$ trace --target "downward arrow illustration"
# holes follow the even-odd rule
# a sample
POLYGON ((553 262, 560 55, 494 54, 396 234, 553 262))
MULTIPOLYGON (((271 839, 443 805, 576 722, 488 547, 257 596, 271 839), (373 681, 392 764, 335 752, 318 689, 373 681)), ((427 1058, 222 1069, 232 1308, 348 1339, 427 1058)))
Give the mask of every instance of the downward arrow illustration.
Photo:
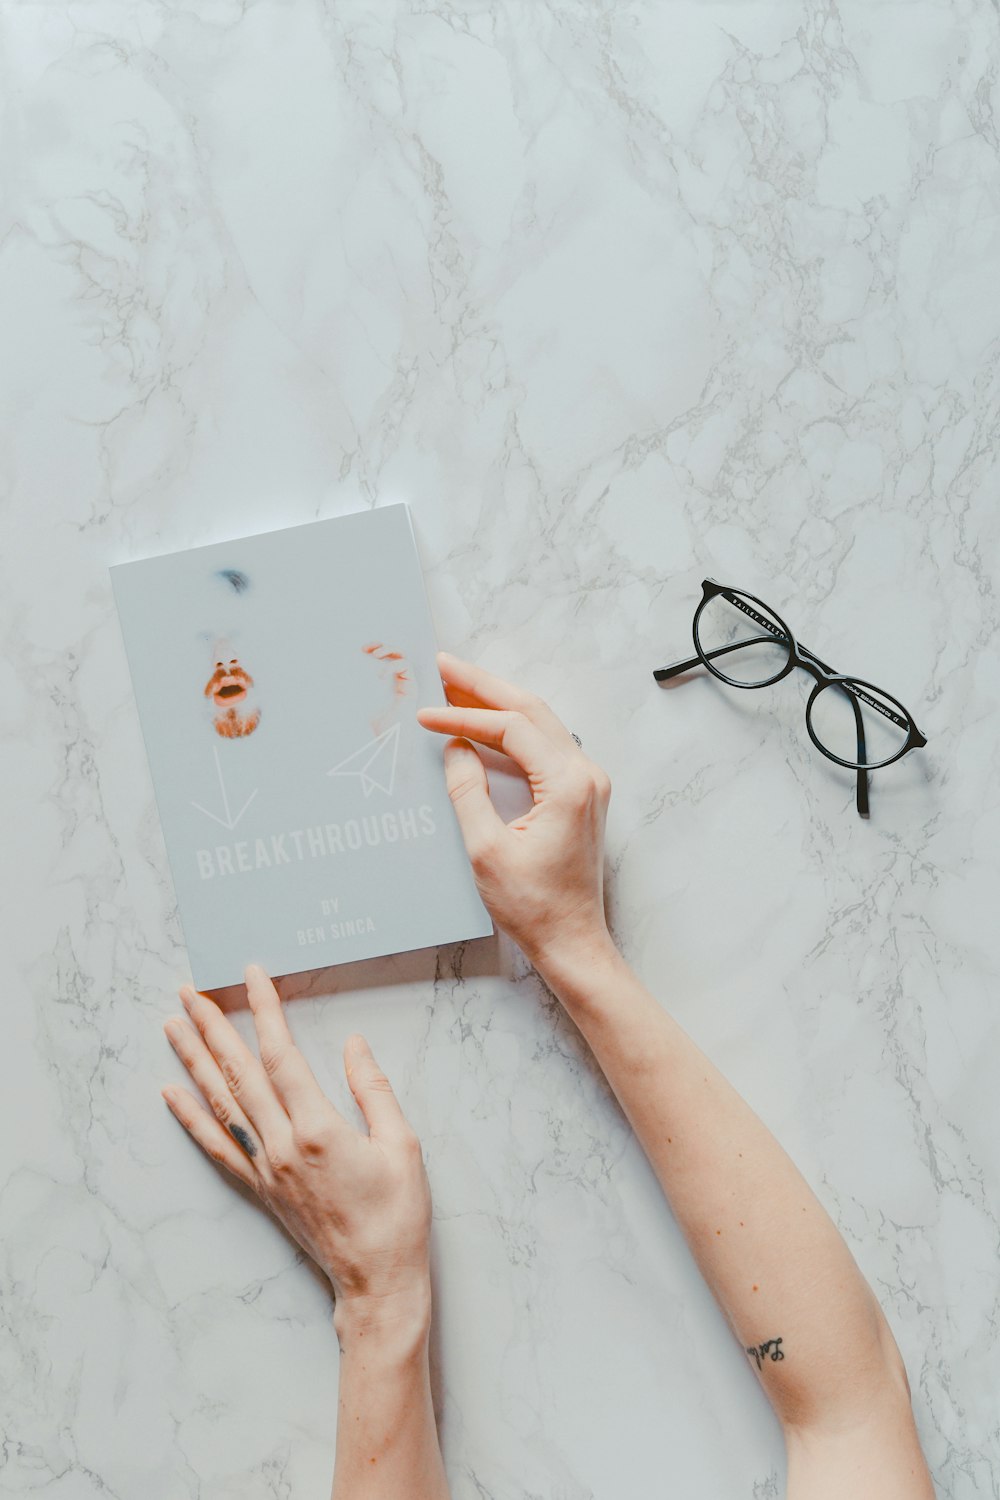
POLYGON ((241 809, 235 816, 231 815, 228 797, 218 752, 218 747, 213 744, 213 751, 223 802, 225 817, 221 817, 197 803, 192 801, 192 805, 223 826, 232 831, 236 826, 257 794, 258 788, 253 790, 241 809))

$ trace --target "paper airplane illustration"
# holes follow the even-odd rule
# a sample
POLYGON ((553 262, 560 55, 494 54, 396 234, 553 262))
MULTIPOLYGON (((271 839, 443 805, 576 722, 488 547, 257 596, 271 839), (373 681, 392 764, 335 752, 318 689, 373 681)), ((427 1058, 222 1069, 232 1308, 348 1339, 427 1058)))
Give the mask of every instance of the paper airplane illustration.
POLYGON ((326 773, 328 775, 359 776, 366 799, 376 788, 392 796, 399 740, 399 723, 368 742, 326 773))

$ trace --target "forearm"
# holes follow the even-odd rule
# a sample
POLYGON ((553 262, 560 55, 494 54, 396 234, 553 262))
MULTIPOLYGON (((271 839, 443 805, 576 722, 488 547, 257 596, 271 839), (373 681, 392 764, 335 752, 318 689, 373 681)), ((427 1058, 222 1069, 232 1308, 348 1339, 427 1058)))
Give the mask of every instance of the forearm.
POLYGON ((448 1500, 449 1492, 438 1441, 431 1396, 428 1357, 430 1290, 425 1299, 388 1315, 384 1310, 337 1309, 334 1320, 341 1349, 340 1387, 332 1500, 448 1500))
POLYGON ((610 944, 596 943, 593 949, 535 963, 583 1033, 636 1132, 698 1264, 784 1424, 793 1427, 853 1420, 877 1404, 909 1404, 905 1374, 885 1318, 837 1229, 783 1149, 740 1096, 640 982, 610 944))

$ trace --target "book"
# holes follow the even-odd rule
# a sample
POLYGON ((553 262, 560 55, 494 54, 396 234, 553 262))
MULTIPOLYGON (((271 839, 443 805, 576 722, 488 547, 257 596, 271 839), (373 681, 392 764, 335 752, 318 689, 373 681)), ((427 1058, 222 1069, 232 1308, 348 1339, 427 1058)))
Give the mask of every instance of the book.
POLYGON ((274 976, 488 935, 494 926, 478 894, 447 788, 443 763, 445 737, 420 726, 416 709, 447 702, 435 660, 436 642, 409 506, 395 504, 109 567, 194 984, 203 991, 243 982, 245 964, 256 961, 274 976))

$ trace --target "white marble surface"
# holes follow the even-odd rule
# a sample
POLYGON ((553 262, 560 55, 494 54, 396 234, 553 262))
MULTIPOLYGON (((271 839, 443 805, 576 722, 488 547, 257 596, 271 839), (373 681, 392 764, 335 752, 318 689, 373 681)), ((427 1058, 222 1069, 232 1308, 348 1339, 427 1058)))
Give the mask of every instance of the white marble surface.
MULTIPOLYGON (((339 1363, 325 1287, 285 1234, 188 1142, 158 1095, 181 1071, 160 1029, 188 970, 107 573, 109 563, 405 498, 413 506, 441 643, 544 693, 614 778, 608 842, 613 925, 632 964, 772 1125, 833 1213, 885 1305, 909 1366, 920 1428, 942 1497, 1000 1496, 998 882, 997 474, 1000 223, 997 8, 983 0, 696 3, 613 0, 326 0, 98 3, 34 0, 1 12, 3 388, 0 715, 4 774, 3 1316, 0 1487, 9 1495, 298 1500, 329 1493, 339 1363), (899 695, 930 739, 926 750, 873 777, 871 822, 856 817, 851 777, 815 754, 804 732, 805 679, 744 696, 698 675, 672 693, 655 688, 650 670, 685 649, 701 578, 712 573, 772 598, 816 651, 899 695)), ((289 987, 292 1027, 333 1097, 347 1107, 339 1050, 349 1030, 365 1029, 424 1141, 436 1206, 435 1376, 455 1500, 776 1497, 784 1484, 779 1430, 684 1250, 642 1155, 576 1035, 511 946, 486 942, 318 973, 289 987)))

